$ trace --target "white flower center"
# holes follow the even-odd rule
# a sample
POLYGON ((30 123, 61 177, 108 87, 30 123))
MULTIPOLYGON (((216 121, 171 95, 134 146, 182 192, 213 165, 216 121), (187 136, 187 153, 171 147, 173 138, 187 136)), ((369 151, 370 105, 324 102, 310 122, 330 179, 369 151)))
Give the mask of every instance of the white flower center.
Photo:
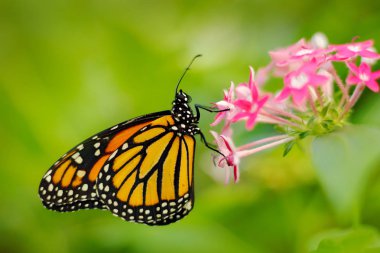
POLYGON ((314 51, 311 49, 302 49, 298 51, 295 55, 296 56, 301 56, 309 54, 310 54, 314 51))
POLYGON ((293 77, 291 80, 291 87, 296 88, 298 89, 303 87, 309 80, 308 76, 304 73, 302 73, 297 76, 293 77))
POLYGON ((359 79, 363 81, 364 82, 368 81, 369 80, 369 76, 366 74, 362 73, 360 74, 359 75, 359 79))
POLYGON ((347 46, 348 49, 353 52, 359 52, 363 49, 359 46, 357 45, 351 45, 347 46))

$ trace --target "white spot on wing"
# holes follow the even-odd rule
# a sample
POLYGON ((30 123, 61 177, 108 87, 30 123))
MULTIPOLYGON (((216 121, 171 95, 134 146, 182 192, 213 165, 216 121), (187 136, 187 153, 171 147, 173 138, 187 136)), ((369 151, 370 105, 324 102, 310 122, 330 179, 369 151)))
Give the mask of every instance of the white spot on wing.
POLYGON ((80 156, 76 158, 75 161, 77 164, 81 164, 83 161, 82 156, 81 158, 80 156))
POLYGON ((124 150, 128 148, 128 143, 124 143, 122 147, 122 150, 124 150))
POLYGON ((115 156, 117 154, 118 150, 115 150, 108 159, 108 160, 112 160, 115 156))
POLYGON ((87 171, 82 170, 78 170, 77 172, 77 176, 81 178, 85 176, 86 172, 87 171))
POLYGON ((82 191, 87 191, 88 189, 88 185, 86 184, 85 183, 82 187, 82 191))
POLYGON ((183 207, 188 210, 191 210, 192 206, 192 202, 190 201, 188 201, 183 207))
MULTIPOLYGON (((51 174, 52 172, 52 170, 50 170, 45 174, 44 178, 45 178, 51 174)), ((58 162, 58 161, 57 160, 57 162, 58 162)))
POLYGON ((108 172, 109 166, 109 164, 106 164, 104 167, 104 172, 108 172))

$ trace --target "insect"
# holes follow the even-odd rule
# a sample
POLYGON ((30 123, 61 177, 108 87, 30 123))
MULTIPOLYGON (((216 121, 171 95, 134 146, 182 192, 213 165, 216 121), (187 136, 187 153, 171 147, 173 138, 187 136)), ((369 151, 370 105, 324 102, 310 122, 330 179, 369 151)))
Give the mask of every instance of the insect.
POLYGON ((176 221, 187 215, 192 209, 194 205, 194 154, 196 143, 194 136, 198 134, 207 147, 219 153, 221 153, 208 144, 203 134, 197 125, 200 118, 199 108, 212 112, 220 112, 212 108, 195 105, 196 112, 195 116, 189 105, 191 97, 177 87, 195 59, 201 55, 196 55, 182 75, 177 84, 172 109, 142 116, 123 122, 101 132, 87 139, 66 153, 47 171, 40 183, 39 194, 44 206, 49 209, 62 212, 73 211, 81 209, 106 209, 127 221, 143 223, 150 225, 165 225, 176 221))

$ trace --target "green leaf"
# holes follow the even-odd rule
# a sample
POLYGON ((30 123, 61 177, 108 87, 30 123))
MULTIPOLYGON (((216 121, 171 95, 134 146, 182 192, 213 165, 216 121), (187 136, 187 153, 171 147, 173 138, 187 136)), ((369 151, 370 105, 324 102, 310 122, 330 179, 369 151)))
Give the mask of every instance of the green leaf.
POLYGON ((306 131, 299 133, 299 137, 300 139, 304 139, 306 137, 310 135, 310 131, 306 131))
POLYGON ((284 157, 290 152, 293 147, 295 143, 295 141, 291 141, 287 143, 286 143, 284 148, 283 157, 284 157))
POLYGON ((344 230, 334 230, 325 232, 317 236, 312 244, 310 253, 369 253, 380 252, 380 237, 376 229, 369 227, 359 227, 359 228, 344 230))
POLYGON ((320 181, 327 195, 342 222, 352 221, 358 218, 358 212, 360 208, 360 200, 363 190, 367 183, 370 175, 380 157, 380 129, 371 128, 364 126, 354 126, 350 125, 336 132, 315 138, 312 145, 312 159, 316 169, 320 181))
POLYGON ((329 104, 325 106, 324 106, 322 110, 321 109, 321 114, 324 118, 326 116, 328 111, 329 111, 330 107, 330 104, 329 104))
POLYGON ((307 122, 307 125, 309 129, 314 123, 316 119, 313 115, 312 117, 309 118, 307 122))

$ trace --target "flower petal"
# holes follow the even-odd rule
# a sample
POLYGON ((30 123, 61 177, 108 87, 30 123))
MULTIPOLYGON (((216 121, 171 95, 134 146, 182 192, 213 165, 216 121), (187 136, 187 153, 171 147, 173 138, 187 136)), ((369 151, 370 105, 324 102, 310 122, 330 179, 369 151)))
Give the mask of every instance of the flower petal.
POLYGON ((358 68, 354 63, 350 62, 346 62, 346 64, 352 73, 356 75, 357 77, 359 74, 359 70, 358 68))
POLYGON ((378 71, 376 71, 372 73, 372 76, 375 80, 380 78, 380 70, 378 71))
POLYGON ((234 165, 233 167, 234 177, 234 181, 236 184, 239 180, 240 176, 239 170, 237 165, 234 165))
POLYGON ((287 98, 291 95, 291 91, 288 87, 284 87, 282 91, 280 93, 276 98, 277 101, 282 101, 287 98))
POLYGON ((356 76, 352 74, 350 74, 347 78, 346 80, 347 84, 357 84, 361 82, 361 80, 356 76))
POLYGON ((256 121, 257 117, 257 113, 251 113, 248 118, 246 124, 247 131, 248 130, 252 130, 254 128, 256 121))
POLYGON ((292 93, 292 97, 295 105, 298 106, 302 106, 305 102, 305 101, 309 95, 307 88, 308 87, 304 87, 307 89, 297 90, 293 90, 292 93))
POLYGON ((358 69, 359 75, 361 74, 365 74, 369 76, 371 75, 371 69, 369 65, 363 62, 364 63, 361 63, 358 69))
POLYGON ((369 80, 371 81, 366 82, 366 86, 371 90, 375 92, 379 92, 379 86, 377 82, 373 80, 369 80))
POLYGON ((237 99, 234 103, 235 106, 238 107, 243 110, 248 111, 251 109, 252 105, 253 104, 249 101, 240 99, 238 101, 237 99))
POLYGON ((379 59, 380 57, 380 55, 378 53, 372 52, 369 50, 362 50, 364 51, 360 52, 360 56, 368 58, 372 58, 379 59))

